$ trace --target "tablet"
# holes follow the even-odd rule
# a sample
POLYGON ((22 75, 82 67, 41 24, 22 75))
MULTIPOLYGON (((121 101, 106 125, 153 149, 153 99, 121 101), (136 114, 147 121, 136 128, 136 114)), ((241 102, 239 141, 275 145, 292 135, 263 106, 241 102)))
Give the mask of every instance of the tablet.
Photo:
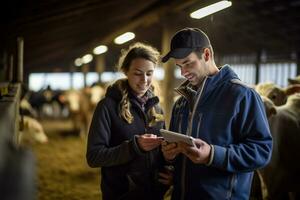
POLYGON ((165 140, 168 142, 184 142, 192 146, 195 146, 194 142, 194 138, 193 137, 182 134, 175 132, 163 129, 160 129, 160 132, 164 139, 165 140))

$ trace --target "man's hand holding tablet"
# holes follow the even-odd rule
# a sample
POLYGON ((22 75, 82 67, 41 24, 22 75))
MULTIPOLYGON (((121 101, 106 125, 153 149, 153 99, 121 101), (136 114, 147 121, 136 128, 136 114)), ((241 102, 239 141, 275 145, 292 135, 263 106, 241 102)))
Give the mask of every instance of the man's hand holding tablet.
POLYGON ((166 160, 170 161, 174 160, 176 156, 180 153, 181 153, 188 157, 192 162, 202 164, 206 164, 210 165, 212 161, 213 157, 213 145, 209 145, 204 141, 198 138, 193 138, 193 137, 174 132, 162 129, 161 128, 160 132, 163 137, 165 141, 162 144, 162 151, 164 156, 166 160))

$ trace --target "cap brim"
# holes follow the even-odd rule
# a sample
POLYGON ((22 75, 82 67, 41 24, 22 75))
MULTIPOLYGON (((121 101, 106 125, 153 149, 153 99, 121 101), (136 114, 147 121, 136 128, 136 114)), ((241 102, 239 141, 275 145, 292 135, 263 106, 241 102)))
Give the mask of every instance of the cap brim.
POLYGON ((190 48, 179 48, 175 49, 171 51, 165 56, 162 58, 162 62, 164 63, 168 61, 171 58, 181 59, 184 58, 190 54, 194 49, 190 48))

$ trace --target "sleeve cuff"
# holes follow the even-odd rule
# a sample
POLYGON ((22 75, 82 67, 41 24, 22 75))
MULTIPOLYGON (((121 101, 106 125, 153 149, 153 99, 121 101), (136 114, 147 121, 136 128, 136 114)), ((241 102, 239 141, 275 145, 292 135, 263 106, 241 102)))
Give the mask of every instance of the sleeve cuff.
POLYGON ((210 156, 209 157, 209 162, 205 165, 210 166, 212 164, 214 156, 214 146, 213 145, 209 145, 211 146, 210 156))
POLYGON ((224 168, 224 166, 227 150, 225 147, 220 146, 216 145, 212 145, 214 149, 214 154, 212 159, 211 166, 213 166, 219 168, 224 168))
POLYGON ((139 155, 145 155, 145 153, 139 146, 137 142, 137 137, 139 136, 135 135, 133 139, 133 148, 135 152, 139 155))

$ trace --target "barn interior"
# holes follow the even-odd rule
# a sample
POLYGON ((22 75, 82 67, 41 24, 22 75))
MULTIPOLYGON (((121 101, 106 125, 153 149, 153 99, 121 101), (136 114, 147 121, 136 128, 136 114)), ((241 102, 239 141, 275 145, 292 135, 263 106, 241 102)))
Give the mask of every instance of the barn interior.
MULTIPOLYGON (((70 111, 57 105, 47 105, 34 113, 35 120, 40 123, 47 137, 47 142, 39 142, 29 136, 20 141, 20 132, 24 127, 19 121, 24 119, 19 112, 24 89, 28 92, 44 92, 50 88, 55 92, 62 92, 72 89, 82 90, 96 82, 107 85, 120 76, 116 67, 121 50, 136 42, 144 42, 157 48, 163 55, 170 50, 169 43, 175 32, 186 27, 198 27, 207 33, 213 46, 217 65, 230 64, 243 81, 250 85, 271 81, 282 87, 287 87, 289 78, 294 78, 300 74, 300 0, 262 0, 242 1, 232 0, 230 7, 199 19, 191 18, 190 14, 198 9, 214 4, 218 0, 150 0, 146 1, 132 0, 112 0, 108 1, 98 0, 74 0, 22 1, 10 0, 2 3, 1 9, 0 54, 0 83, 1 91, 0 106, 1 110, 0 119, 0 182, 3 199, 97 199, 101 196, 99 170, 89 168, 85 162, 86 140, 78 135, 69 117, 70 111), (115 44, 115 38, 127 32, 134 33, 134 39, 120 44, 115 44), (106 46, 106 51, 99 54, 94 52, 95 47, 106 46), (21 179, 16 186, 6 180, 21 179), (50 79, 55 74, 56 78, 50 79)), ((163 106, 168 122, 174 99, 173 88, 184 80, 174 63, 170 61, 157 67, 157 77, 164 100, 163 106)))

